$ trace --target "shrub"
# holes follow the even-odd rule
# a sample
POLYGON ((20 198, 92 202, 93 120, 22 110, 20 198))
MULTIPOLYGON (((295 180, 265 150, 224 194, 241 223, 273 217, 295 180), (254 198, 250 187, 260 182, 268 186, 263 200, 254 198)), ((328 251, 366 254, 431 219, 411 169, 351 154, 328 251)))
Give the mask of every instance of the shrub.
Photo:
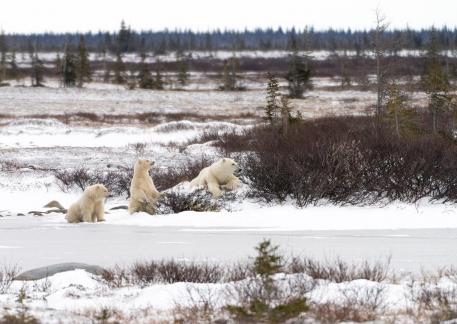
POLYGON ((86 187, 98 183, 104 184, 110 192, 110 195, 116 196, 125 195, 129 196, 130 183, 133 176, 133 168, 129 167, 119 167, 115 170, 109 170, 105 171, 101 170, 97 170, 91 171, 84 167, 79 167, 72 170, 58 170, 54 172, 57 184, 62 191, 67 192, 76 187, 84 191, 86 187))
POLYGON ((166 214, 179 213, 185 211, 194 211, 198 212, 215 211, 219 211, 220 207, 218 203, 213 199, 210 193, 203 189, 199 189, 192 192, 187 192, 171 191, 163 193, 157 203, 157 214, 166 214))
POLYGON ((138 284, 143 286, 155 283, 174 283, 179 282, 202 283, 214 283, 221 282, 226 276, 226 270, 222 265, 215 264, 188 262, 181 262, 174 260, 160 260, 162 261, 138 262, 127 268, 116 266, 111 269, 106 269, 102 274, 102 281, 109 286, 114 288, 118 288, 134 284, 138 284))
POLYGON ((332 261, 323 262, 305 257, 304 258, 294 257, 287 265, 286 270, 290 273, 304 273, 315 279, 320 279, 327 280, 338 283, 361 279, 378 282, 383 282, 389 277, 390 269, 390 257, 384 262, 381 261, 372 263, 365 261, 359 264, 350 264, 338 258, 332 261))
POLYGON ((19 271, 19 268, 15 265, 4 265, 0 267, 0 294, 5 294, 9 289, 19 271))
POLYGON ((398 138, 388 124, 371 117, 336 117, 297 122, 291 125, 286 135, 274 128, 266 126, 258 127, 239 136, 238 142, 242 143, 241 148, 248 143, 247 153, 241 164, 245 181, 251 185, 251 196, 267 201, 283 202, 290 196, 300 207, 325 201, 340 205, 350 204, 355 205, 382 203, 393 201, 415 202, 423 198, 453 202, 457 201, 457 186, 454 180, 457 175, 457 141, 452 137, 444 134, 434 135, 424 130, 416 132, 414 136, 398 138))

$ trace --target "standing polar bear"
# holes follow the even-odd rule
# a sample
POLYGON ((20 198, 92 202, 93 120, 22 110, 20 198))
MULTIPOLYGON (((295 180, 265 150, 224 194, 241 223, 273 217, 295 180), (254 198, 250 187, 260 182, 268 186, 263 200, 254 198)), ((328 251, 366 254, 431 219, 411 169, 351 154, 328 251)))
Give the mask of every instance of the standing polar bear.
POLYGON ((128 209, 130 214, 137 212, 145 212, 152 215, 155 213, 156 203, 160 196, 160 194, 156 188, 151 177, 150 178, 149 172, 153 164, 150 160, 139 159, 134 166, 134 174, 131 182, 130 191, 130 199, 128 209))
POLYGON ((82 197, 76 202, 70 206, 67 212, 66 218, 69 223, 88 222, 104 221, 104 205, 105 199, 108 195, 108 190, 104 185, 100 184, 96 184, 86 188, 83 193, 82 197))
POLYGON ((223 158, 218 161, 207 167, 201 170, 198 176, 194 179, 190 183, 192 187, 203 187, 207 188, 210 193, 215 197, 221 196, 223 190, 233 190, 237 188, 241 185, 240 181, 234 174, 238 169, 238 164, 233 160, 229 158, 223 158))

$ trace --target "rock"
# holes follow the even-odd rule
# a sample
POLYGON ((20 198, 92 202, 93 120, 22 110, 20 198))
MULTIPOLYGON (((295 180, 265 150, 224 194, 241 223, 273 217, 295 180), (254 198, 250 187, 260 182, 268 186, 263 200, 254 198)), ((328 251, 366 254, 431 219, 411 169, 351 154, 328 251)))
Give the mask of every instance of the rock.
POLYGON ((124 205, 120 206, 116 206, 109 209, 112 210, 122 210, 120 209, 127 210, 128 208, 128 206, 124 205))
POLYGON ((72 271, 77 269, 81 269, 95 275, 99 275, 103 273, 104 269, 102 267, 95 265, 90 265, 82 263, 59 263, 61 264, 56 264, 44 267, 29 270, 18 275, 14 280, 37 280, 45 278, 61 272, 72 271))
POLYGON ((58 201, 54 200, 50 202, 43 207, 46 208, 56 208, 61 210, 65 209, 58 201))
POLYGON ((32 214, 34 216, 43 216, 43 213, 45 212, 37 211, 30 211, 26 214, 32 214))

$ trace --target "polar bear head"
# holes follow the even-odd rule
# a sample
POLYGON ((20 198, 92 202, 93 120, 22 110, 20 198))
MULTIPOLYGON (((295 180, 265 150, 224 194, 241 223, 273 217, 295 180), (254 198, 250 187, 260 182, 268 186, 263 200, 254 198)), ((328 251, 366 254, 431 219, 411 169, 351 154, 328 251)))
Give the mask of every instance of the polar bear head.
POLYGON ((150 160, 144 159, 138 159, 136 163, 135 162, 134 171, 137 172, 149 172, 149 171, 152 167, 154 164, 154 162, 150 160))
POLYGON ((94 199, 105 199, 107 196, 108 198, 109 193, 106 187, 102 184, 96 184, 91 186, 90 186, 85 189, 85 193, 94 199))
POLYGON ((236 163, 233 159, 227 158, 223 158, 216 162, 210 167, 212 171, 216 176, 219 179, 223 179, 227 178, 231 176, 235 173, 239 171, 239 167, 237 161, 236 163))

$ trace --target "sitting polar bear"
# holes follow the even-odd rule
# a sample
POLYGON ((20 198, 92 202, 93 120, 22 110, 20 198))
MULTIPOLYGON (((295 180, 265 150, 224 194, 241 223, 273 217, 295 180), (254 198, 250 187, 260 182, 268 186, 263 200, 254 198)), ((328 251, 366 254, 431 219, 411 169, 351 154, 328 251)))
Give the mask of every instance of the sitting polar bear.
POLYGON ((128 209, 130 214, 137 212, 145 212, 153 215, 155 212, 157 200, 159 199, 160 195, 155 186, 152 179, 149 174, 149 171, 154 163, 148 160, 139 159, 134 166, 134 174, 131 182, 130 191, 130 199, 128 209))
POLYGON ((234 174, 238 169, 238 164, 233 160, 229 158, 223 158, 218 161, 207 167, 201 170, 198 176, 194 179, 190 183, 192 187, 206 187, 213 197, 218 197, 222 194, 222 190, 233 190, 237 188, 241 185, 240 181, 234 174))
POLYGON ((108 195, 108 190, 104 185, 100 184, 96 184, 86 188, 83 193, 82 197, 76 202, 70 206, 66 214, 66 218, 69 223, 88 222, 104 221, 104 203, 105 199, 108 195))

